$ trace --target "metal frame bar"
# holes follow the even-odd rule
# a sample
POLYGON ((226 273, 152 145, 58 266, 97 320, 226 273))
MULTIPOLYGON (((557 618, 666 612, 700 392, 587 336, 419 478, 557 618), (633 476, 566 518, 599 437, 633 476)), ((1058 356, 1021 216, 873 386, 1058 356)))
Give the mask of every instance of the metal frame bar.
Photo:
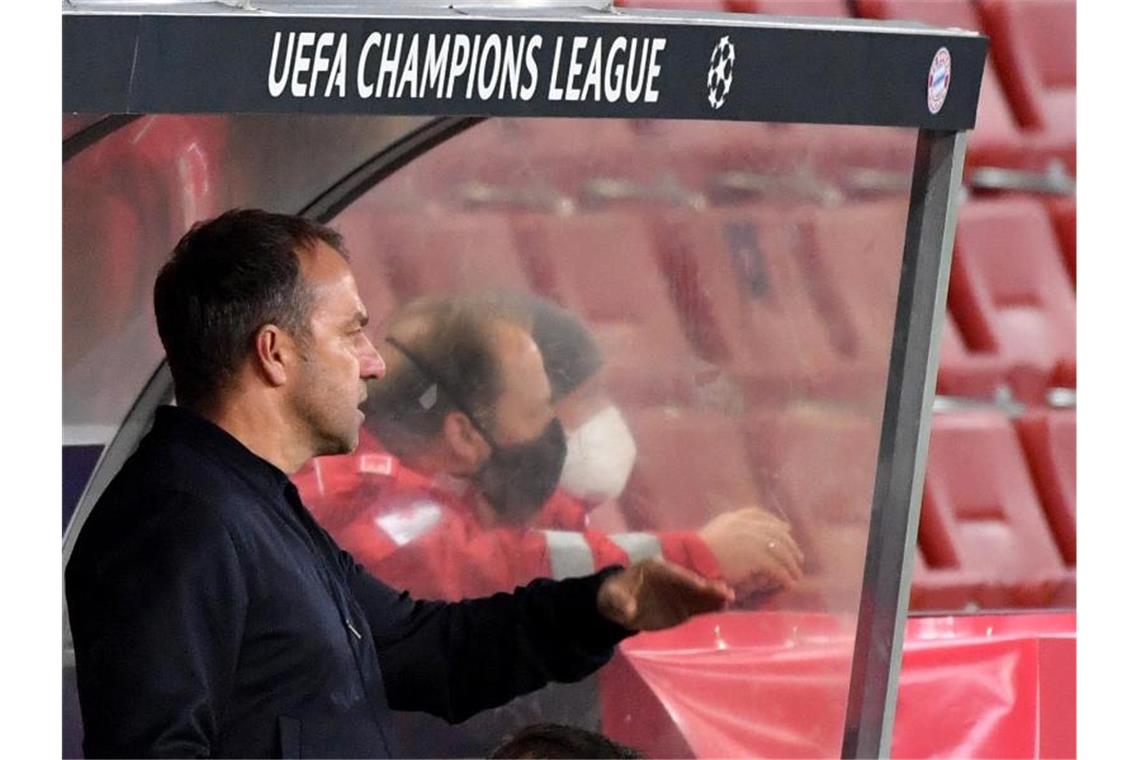
POLYGON ((139 396, 125 417, 114 437, 101 454, 78 501, 64 534, 63 551, 63 566, 65 570, 81 528, 93 506, 151 426, 155 409, 173 396, 173 380, 164 359, 144 386, 139 396))
POLYGON ((183 14, 148 12, 63 14, 63 108, 75 113, 316 113, 408 115, 670 118, 896 126, 948 130, 972 128, 988 40, 974 32, 895 22, 794 19, 744 14, 610 13, 577 9, 544 14, 532 9, 477 14, 427 7, 417 14, 381 14, 376 5, 354 10, 351 4, 338 9, 338 15, 302 12, 275 14, 254 11, 183 14), (416 74, 429 69, 428 47, 410 43, 399 78, 412 84, 379 88, 377 40, 395 37, 401 41, 476 35, 525 36, 531 45, 522 90, 504 88, 506 77, 489 90, 472 89, 471 66, 450 71, 445 89, 416 74), (591 41, 612 53, 634 37, 653 41, 653 54, 641 45, 640 59, 653 61, 640 94, 589 94, 570 83, 570 39, 591 41), (309 42, 290 42, 315 33, 336 46, 336 76, 331 65, 306 83, 290 63, 309 42), (953 54, 953 82, 940 109, 930 110, 924 84, 934 56, 941 47, 953 54), (722 47, 734 51, 733 76, 710 90, 710 54, 722 47))
POLYGON ((62 152, 62 160, 65 164, 72 158, 87 148, 119 129, 126 126, 141 117, 141 115, 118 114, 105 117, 87 126, 63 141, 62 152))
POLYGON ((895 325, 880 443, 842 751, 844 758, 889 757, 924 478, 941 334, 966 145, 966 132, 919 130, 900 278, 895 325))
POLYGON ((409 133, 368 160, 322 193, 300 211, 299 215, 325 224, 380 182, 427 151, 483 121, 484 117, 440 117, 409 133))

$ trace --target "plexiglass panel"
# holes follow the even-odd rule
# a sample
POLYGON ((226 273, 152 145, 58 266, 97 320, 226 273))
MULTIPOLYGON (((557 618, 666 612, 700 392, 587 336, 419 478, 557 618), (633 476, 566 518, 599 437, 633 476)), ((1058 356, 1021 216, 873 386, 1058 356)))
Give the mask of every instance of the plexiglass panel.
POLYGON ((296 213, 338 179, 421 120, 405 118, 374 119, 356 117, 262 116, 147 116, 134 121, 81 151, 63 165, 63 410, 65 442, 106 444, 163 357, 154 326, 151 296, 155 275, 189 225, 235 206, 254 206, 296 213))
POLYGON ((600 120, 494 120, 481 123, 422 156, 373 188, 332 222, 345 236, 376 341, 391 366, 377 397, 400 399, 392 384, 419 373, 413 401, 422 409, 478 403, 483 433, 502 446, 539 440, 552 413, 561 418, 569 450, 554 495, 525 512, 497 509, 506 499, 484 470, 457 454, 443 429, 412 429, 389 414, 366 421, 360 449, 353 456, 318 459, 295 476, 306 502, 337 540, 382 580, 418 595, 454 599, 508 589, 537 577, 570 575, 655 554, 733 582, 740 591, 735 608, 660 634, 642 634, 623 643, 615 660, 589 683, 541 692, 453 728, 418 716, 400 716, 405 751, 421 756, 485 755, 510 729, 540 721, 571 722, 600 730, 655 757, 837 756, 840 751, 894 320, 915 139, 914 131, 854 127, 600 120), (525 295, 527 341, 494 340, 503 378, 495 393, 455 387, 467 378, 423 359, 459 353, 427 344, 445 334, 417 328, 404 306, 421 296, 477 298, 505 292, 525 295), (780 557, 803 572, 783 591, 772 583, 780 557), (544 383, 553 390, 553 409, 521 418, 519 409, 541 403, 544 383), (526 375, 526 351, 540 353, 545 380, 526 375), (791 549, 770 516, 786 521, 797 549, 791 549), (383 342, 392 333, 414 356, 383 342))

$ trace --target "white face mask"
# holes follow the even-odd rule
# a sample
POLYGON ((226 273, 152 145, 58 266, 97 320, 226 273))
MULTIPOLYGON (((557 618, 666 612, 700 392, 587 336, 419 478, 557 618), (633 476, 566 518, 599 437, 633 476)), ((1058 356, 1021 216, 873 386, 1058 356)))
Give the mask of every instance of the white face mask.
POLYGON ((620 411, 611 405, 597 413, 579 427, 567 433, 567 453, 560 480, 560 486, 572 495, 594 503, 617 497, 624 489, 631 472, 636 455, 636 444, 620 411))

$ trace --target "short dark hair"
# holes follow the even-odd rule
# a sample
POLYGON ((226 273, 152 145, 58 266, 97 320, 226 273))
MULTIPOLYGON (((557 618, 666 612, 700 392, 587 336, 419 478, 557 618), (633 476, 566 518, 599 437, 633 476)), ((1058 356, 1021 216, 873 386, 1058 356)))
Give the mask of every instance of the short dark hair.
POLYGON ((388 337, 396 340, 400 361, 391 363, 383 379, 371 383, 365 411, 367 425, 394 454, 405 456, 438 435, 448 414, 457 410, 468 411, 484 429, 494 431, 493 408, 502 392, 500 361, 493 342, 496 323, 503 321, 517 325, 529 332, 530 325, 523 315, 508 306, 477 296, 429 297, 419 298, 399 309, 390 319, 388 337))
POLYGON ((301 277, 298 251, 323 242, 344 255, 342 237, 334 230, 304 218, 252 209, 234 209, 208 221, 196 223, 181 239, 157 277, 154 288, 154 307, 158 331, 171 369, 178 403, 189 407, 209 403, 224 389, 250 350, 256 332, 266 324, 276 324, 301 340, 307 336, 311 296, 301 277))
POLYGON ((604 758, 635 759, 643 757, 637 750, 614 741, 599 733, 572 726, 556 724, 536 724, 519 730, 493 751, 489 757, 493 760, 504 758, 604 758))
POLYGON ((581 319, 572 312, 540 296, 529 294, 513 293, 500 296, 508 303, 517 304, 517 308, 529 314, 532 320, 532 336, 543 358, 545 368, 551 387, 553 401, 557 402, 596 375, 602 369, 604 362, 601 347, 581 319))

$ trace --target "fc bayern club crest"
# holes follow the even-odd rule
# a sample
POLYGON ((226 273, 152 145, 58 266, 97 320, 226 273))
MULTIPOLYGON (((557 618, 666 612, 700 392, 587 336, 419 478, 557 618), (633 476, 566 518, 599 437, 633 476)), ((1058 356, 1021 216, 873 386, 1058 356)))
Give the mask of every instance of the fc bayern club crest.
POLYGON ((951 56, 947 48, 942 47, 936 53, 931 64, 928 75, 927 102, 929 112, 933 115, 939 113, 947 96, 951 80, 951 56))
POLYGON ((708 94, 708 102, 713 109, 720 109, 723 105, 732 85, 735 56, 735 48, 727 36, 722 36, 712 52, 707 78, 708 94))

